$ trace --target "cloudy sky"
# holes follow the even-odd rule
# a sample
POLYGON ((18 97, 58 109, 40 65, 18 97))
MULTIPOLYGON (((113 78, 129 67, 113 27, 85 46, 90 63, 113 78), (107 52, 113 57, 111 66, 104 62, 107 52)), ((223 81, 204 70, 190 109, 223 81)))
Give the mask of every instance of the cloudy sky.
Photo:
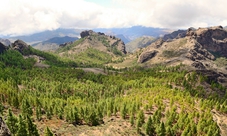
POLYGON ((175 29, 193 27, 204 27, 218 25, 227 26, 227 0, 152 0, 0 0, 0 35, 14 35, 29 34, 46 30, 51 30, 59 28, 103 28, 124 27, 128 27, 138 25, 153 27, 170 28, 175 29))

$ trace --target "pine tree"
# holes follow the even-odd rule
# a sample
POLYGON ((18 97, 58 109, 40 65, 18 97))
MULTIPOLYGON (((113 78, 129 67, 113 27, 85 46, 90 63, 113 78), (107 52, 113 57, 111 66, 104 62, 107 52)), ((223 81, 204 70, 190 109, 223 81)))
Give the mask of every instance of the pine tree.
POLYGON ((8 111, 6 123, 11 132, 11 133, 15 135, 18 129, 18 123, 17 125, 18 121, 18 120, 16 116, 12 113, 11 109, 8 110, 8 111))
POLYGON ((135 114, 131 113, 130 118, 130 123, 132 127, 134 124, 134 115, 135 114))
POLYGON ((26 120, 27 122, 27 126, 28 130, 27 128, 28 132, 28 135, 31 136, 39 136, 39 135, 36 125, 34 124, 33 123, 30 117, 28 115, 26 120))
POLYGON ((157 130, 157 135, 160 136, 165 136, 166 134, 165 126, 163 122, 161 122, 161 123, 157 130))
POLYGON ((0 114, 3 115, 4 107, 0 101, 0 114))
POLYGON ((126 105, 127 104, 123 104, 123 105, 120 112, 122 119, 126 119, 127 112, 126 105))
POLYGON ((139 124, 138 124, 140 128, 145 122, 145 119, 144 114, 142 110, 141 109, 137 115, 137 119, 139 124))
POLYGON ((32 116, 33 112, 31 107, 27 99, 25 97, 22 102, 22 115, 24 116, 28 116, 26 115, 31 116, 32 116))
POLYGON ((46 129, 44 131, 44 136, 54 136, 54 135, 50 129, 48 128, 50 127, 46 127, 46 129))
POLYGON ((151 116, 150 115, 146 124, 146 134, 150 136, 153 136, 154 134, 155 129, 154 128, 152 122, 151 116))
POLYGON ((28 135, 26 124, 22 116, 23 115, 19 115, 18 128, 16 135, 17 136, 27 136, 28 135))

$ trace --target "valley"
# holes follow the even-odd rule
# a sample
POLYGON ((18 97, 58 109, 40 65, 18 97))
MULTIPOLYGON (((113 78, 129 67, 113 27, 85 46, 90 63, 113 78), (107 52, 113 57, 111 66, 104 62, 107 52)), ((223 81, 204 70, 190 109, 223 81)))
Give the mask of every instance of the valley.
POLYGON ((95 135, 114 135, 125 136, 130 135, 137 136, 141 135, 158 136, 195 136, 199 135, 218 136, 227 134, 227 98, 226 89, 227 85, 226 56, 226 45, 227 31, 220 26, 216 27, 194 29, 190 28, 184 31, 178 31, 165 36, 156 38, 146 37, 139 38, 134 41, 133 52, 127 52, 127 47, 123 41, 113 35, 108 35, 102 32, 96 32, 92 30, 85 30, 80 33, 80 39, 61 45, 53 51, 41 51, 34 48, 22 40, 16 40, 9 46, 0 43, 0 114, 8 127, 6 130, 10 131, 11 135, 55 135, 59 136, 68 135, 90 136, 95 135))

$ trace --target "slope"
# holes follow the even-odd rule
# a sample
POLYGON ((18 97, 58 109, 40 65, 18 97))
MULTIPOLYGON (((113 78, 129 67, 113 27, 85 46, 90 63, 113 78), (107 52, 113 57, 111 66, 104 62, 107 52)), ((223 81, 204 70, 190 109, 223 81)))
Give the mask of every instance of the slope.
POLYGON ((72 44, 67 45, 58 49, 56 52, 61 56, 75 61, 81 64, 87 65, 88 66, 105 64, 115 60, 117 58, 121 58, 126 54, 125 47, 124 43, 119 39, 114 36, 108 36, 103 33, 97 32, 99 33, 94 32, 91 30, 87 31, 85 31, 81 32, 81 39, 78 40, 72 44))

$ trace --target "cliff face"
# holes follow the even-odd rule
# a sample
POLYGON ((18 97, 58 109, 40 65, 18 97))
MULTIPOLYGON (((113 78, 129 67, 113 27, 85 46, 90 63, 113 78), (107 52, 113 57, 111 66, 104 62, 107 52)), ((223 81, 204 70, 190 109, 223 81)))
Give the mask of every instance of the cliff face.
POLYGON ((3 44, 0 42, 0 53, 1 53, 7 49, 7 47, 3 44))
POLYGON ((217 27, 205 28, 201 28, 197 30, 188 30, 187 34, 186 35, 193 38, 199 43, 201 44, 204 49, 206 49, 211 52, 217 54, 221 56, 227 57, 227 31, 222 28, 224 27, 219 26, 217 27))
POLYGON ((178 34, 183 35, 184 31, 178 31, 171 33, 175 35, 168 35, 163 37, 170 37, 170 39, 166 41, 162 39, 157 40, 157 41, 146 48, 144 48, 140 54, 138 61, 140 63, 154 64, 155 63, 161 63, 169 65, 176 65, 181 63, 189 65, 197 69, 203 69, 218 68, 216 64, 215 65, 215 60, 220 57, 227 57, 227 31, 220 26, 216 26, 218 27, 202 28, 196 29, 190 28, 186 31, 185 35, 180 38, 178 34), (154 51, 157 53, 154 55, 148 55, 148 52, 151 52, 154 51), (143 58, 145 61, 141 61, 141 58, 143 58))

